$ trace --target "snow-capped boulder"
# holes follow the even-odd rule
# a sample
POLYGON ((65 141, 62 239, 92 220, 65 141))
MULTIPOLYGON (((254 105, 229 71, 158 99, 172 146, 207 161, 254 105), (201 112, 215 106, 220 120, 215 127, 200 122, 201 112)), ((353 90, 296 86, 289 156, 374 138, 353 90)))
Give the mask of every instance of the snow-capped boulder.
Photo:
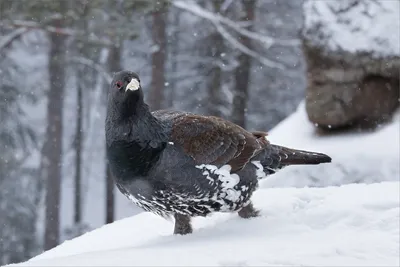
POLYGON ((344 1, 327 1, 307 0, 304 4, 305 24, 303 35, 303 49, 306 57, 308 80, 306 100, 306 107, 308 116, 311 121, 326 129, 333 129, 345 126, 360 125, 375 126, 383 120, 389 119, 399 103, 400 33, 400 2, 383 0, 369 1, 348 0, 344 1))

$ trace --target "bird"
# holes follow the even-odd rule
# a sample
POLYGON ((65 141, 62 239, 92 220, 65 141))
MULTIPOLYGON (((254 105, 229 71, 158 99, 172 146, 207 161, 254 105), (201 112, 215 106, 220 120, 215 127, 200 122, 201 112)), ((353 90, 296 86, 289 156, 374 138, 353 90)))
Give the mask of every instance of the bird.
POLYGON ((258 187, 260 180, 290 165, 311 165, 331 162, 331 157, 325 154, 288 148, 270 143, 267 138, 268 133, 261 131, 249 131, 234 123, 221 117, 201 115, 188 112, 167 109, 151 111, 144 99, 144 94, 138 74, 127 69, 114 73, 108 92, 107 108, 105 122, 106 156, 114 182, 118 190, 143 210, 175 221, 173 235, 185 235, 193 232, 192 217, 205 216, 217 212, 237 213, 240 218, 248 219, 259 216, 260 212, 252 203, 251 196, 258 187))

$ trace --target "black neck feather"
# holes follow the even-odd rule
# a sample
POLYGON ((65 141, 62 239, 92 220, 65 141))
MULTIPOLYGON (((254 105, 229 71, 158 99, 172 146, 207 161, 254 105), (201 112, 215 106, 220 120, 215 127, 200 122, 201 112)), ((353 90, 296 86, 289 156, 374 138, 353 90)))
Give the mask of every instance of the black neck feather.
MULTIPOLYGON (((123 180, 132 179, 138 176, 146 176, 148 172, 157 162, 168 141, 168 127, 154 117, 150 111, 148 106, 143 102, 139 104, 137 101, 134 105, 127 105, 119 110, 109 110, 107 115, 106 126, 107 155, 110 162, 110 166, 118 178, 123 180)), ((115 107, 109 106, 109 108, 117 108, 115 107)))
POLYGON ((128 141, 136 141, 141 144, 149 143, 150 147, 154 147, 156 143, 168 142, 168 138, 167 134, 168 130, 166 125, 165 125, 151 114, 149 107, 141 98, 137 99, 127 99, 123 104, 113 103, 109 103, 106 122, 107 131, 109 134, 109 138, 115 139, 122 139, 128 141))

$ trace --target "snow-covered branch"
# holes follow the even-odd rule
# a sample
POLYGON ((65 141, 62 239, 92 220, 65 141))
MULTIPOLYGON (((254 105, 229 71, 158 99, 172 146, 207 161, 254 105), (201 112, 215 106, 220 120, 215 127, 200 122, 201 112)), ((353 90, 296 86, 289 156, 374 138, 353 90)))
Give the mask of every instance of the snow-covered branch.
POLYGON ((283 40, 264 35, 256 32, 250 31, 240 26, 238 23, 218 14, 216 14, 205 9, 196 4, 194 1, 176 0, 172 2, 175 7, 185 10, 205 19, 206 19, 215 24, 223 24, 228 27, 234 30, 240 34, 254 40, 261 42, 267 49, 274 44, 278 44, 282 46, 296 46, 300 44, 300 41, 296 39, 283 40))
POLYGON ((80 31, 69 28, 56 27, 47 25, 43 25, 36 22, 30 21, 18 20, 14 20, 9 23, 0 23, 0 26, 12 28, 23 28, 27 30, 32 29, 37 29, 46 31, 51 33, 55 33, 68 36, 73 36, 80 40, 99 45, 104 46, 114 46, 115 44, 110 41, 91 34, 89 36, 82 31, 80 31))
MULTIPOLYGON (((12 22, 8 24, 3 22, 0 23, 0 26, 7 28, 17 28, 12 31, 12 32, 0 39, 0 51, 5 48, 9 46, 12 42, 24 34, 32 29, 40 28, 38 24, 34 22, 17 20, 13 20, 12 22)), ((44 20, 42 22, 43 25, 48 23, 52 21, 53 20, 60 19, 62 18, 61 14, 57 13, 50 15, 44 20)))
POLYGON ((222 13, 226 12, 226 10, 230 7, 234 0, 225 0, 222 5, 221 7, 221 11, 222 13))
POLYGON ((0 39, 0 51, 5 48, 9 46, 14 40, 18 38, 29 30, 29 29, 23 27, 15 30, 0 39))
POLYGON ((246 46, 241 43, 237 40, 220 24, 213 22, 214 25, 219 33, 229 42, 237 49, 243 53, 257 60, 262 64, 269 67, 273 68, 284 69, 285 67, 284 65, 278 62, 273 61, 266 58, 261 55, 253 50, 250 49, 246 46))
POLYGON ((95 62, 94 61, 83 57, 74 56, 69 59, 72 62, 78 63, 84 65, 85 65, 97 71, 103 78, 107 83, 110 83, 112 79, 111 75, 100 65, 95 62))

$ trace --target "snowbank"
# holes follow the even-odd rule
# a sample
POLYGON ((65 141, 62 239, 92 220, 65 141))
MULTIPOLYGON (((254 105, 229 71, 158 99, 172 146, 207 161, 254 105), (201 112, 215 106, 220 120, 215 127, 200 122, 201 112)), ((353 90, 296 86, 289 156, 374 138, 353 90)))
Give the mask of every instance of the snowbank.
POLYGON ((399 264, 399 182, 387 182, 371 185, 347 185, 342 187, 265 189, 259 190, 254 197, 255 205, 262 210, 262 217, 244 221, 233 214, 216 214, 208 218, 196 218, 194 222, 194 234, 187 236, 172 236, 172 223, 149 213, 144 213, 107 225, 61 245, 19 266, 204 266, 271 266, 328 265, 332 266, 347 265, 378 266, 399 264))
POLYGON ((305 36, 315 45, 322 47, 326 47, 334 51, 339 49, 351 52, 372 52, 378 56, 383 56, 400 55, 400 41, 399 37, 400 27, 400 1, 379 0, 371 1, 357 1, 353 0, 341 1, 330 1, 308 0, 304 3, 305 21, 305 36))
POLYGON ((315 131, 315 127, 308 120, 303 101, 299 106, 296 112, 291 115, 275 127, 269 134, 269 140, 273 143, 305 150, 312 150, 325 153, 331 156, 333 160, 331 164, 326 164, 314 166, 294 166, 285 169, 266 179, 262 184, 265 187, 302 187, 306 186, 317 187, 340 185, 352 183, 371 183, 385 181, 400 181, 400 110, 393 116, 393 121, 383 125, 373 132, 347 133, 325 136, 318 136, 315 131))

